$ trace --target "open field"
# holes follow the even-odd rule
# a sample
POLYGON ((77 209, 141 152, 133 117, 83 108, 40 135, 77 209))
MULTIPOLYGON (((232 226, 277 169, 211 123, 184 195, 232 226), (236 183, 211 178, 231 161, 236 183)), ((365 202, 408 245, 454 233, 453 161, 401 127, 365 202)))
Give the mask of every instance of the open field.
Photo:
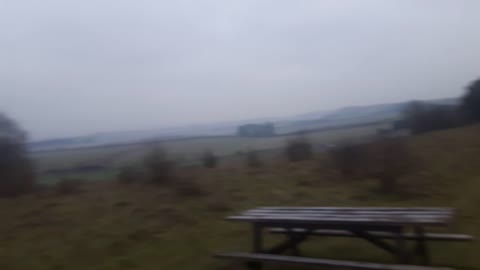
MULTIPOLYGON (((213 151, 217 156, 230 156, 253 149, 256 150, 266 150, 279 149, 284 147, 287 140, 296 136, 290 135, 288 136, 262 137, 239 137, 233 136, 197 138, 167 141, 154 143, 144 143, 102 147, 56 151, 50 152, 36 152, 32 153, 34 159, 37 167, 40 173, 44 173, 52 170, 62 170, 88 166, 101 166, 105 173, 116 170, 119 166, 134 164, 140 162, 147 152, 156 146, 160 146, 168 151, 169 155, 176 159, 181 163, 189 164, 198 162, 204 151, 208 149, 213 151)), ((348 139, 360 139, 370 137, 376 134, 378 129, 387 127, 389 125, 381 123, 380 124, 332 130, 312 132, 305 135, 313 144, 317 145, 334 143, 348 139)), ((98 173, 85 173, 77 175, 83 178, 94 178, 98 173)), ((49 177, 42 177, 45 183, 56 177, 54 175, 49 177)))
MULTIPOLYGON (((18 198, 0 200, 0 211, 2 218, 0 225, 0 269, 44 270, 63 269, 73 270, 96 269, 114 270, 133 269, 246 269, 238 265, 212 259, 210 255, 216 251, 247 251, 249 247, 249 227, 245 224, 235 224, 222 220, 225 216, 251 207, 275 205, 360 206, 451 206, 458 209, 458 219, 448 230, 480 236, 480 138, 480 125, 411 137, 409 145, 422 162, 419 171, 401 178, 399 182, 401 189, 397 194, 390 195, 380 194, 376 189, 377 181, 369 179, 344 179, 319 156, 318 160, 295 163, 280 161, 271 162, 264 167, 253 170, 240 165, 222 166, 218 169, 186 168, 179 172, 183 177, 188 177, 198 183, 203 192, 195 195, 180 194, 170 187, 162 187, 143 184, 121 185, 114 182, 101 181, 85 184, 82 192, 65 196, 56 195, 51 189, 18 198)), ((307 256, 386 262, 391 262, 390 256, 360 240, 342 239, 321 240, 312 238, 302 249, 307 256)), ((480 269, 479 242, 467 243, 437 243, 432 246, 433 263, 462 269, 480 269)), ((301 269, 290 267, 280 268, 274 265, 267 265, 266 269, 301 269)), ((272 236, 271 241, 278 239, 272 236)))

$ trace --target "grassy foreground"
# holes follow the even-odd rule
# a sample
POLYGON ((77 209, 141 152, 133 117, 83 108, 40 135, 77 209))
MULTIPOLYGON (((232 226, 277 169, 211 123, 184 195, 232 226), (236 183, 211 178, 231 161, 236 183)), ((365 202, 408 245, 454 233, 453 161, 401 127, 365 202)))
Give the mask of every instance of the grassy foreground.
MULTIPOLYGON (((227 215, 256 206, 298 205, 315 206, 452 206, 458 209, 458 218, 447 231, 468 233, 480 238, 480 126, 474 126, 414 137, 410 141, 410 146, 421 162, 419 171, 400 179, 401 191, 394 195, 381 194, 375 190, 377 181, 369 179, 342 179, 323 158, 313 161, 290 164, 278 161, 255 170, 233 165, 212 169, 193 168, 180 173, 193 179, 201 186, 202 194, 184 194, 168 187, 155 187, 148 185, 123 185, 106 181, 85 184, 82 192, 61 196, 49 190, 18 198, 0 200, 0 269, 83 269, 116 269, 245 269, 240 265, 212 259, 211 254, 217 251, 249 251, 250 227, 246 224, 236 224, 222 220, 227 215)), ((301 248, 306 255, 315 257, 390 262, 390 256, 360 240, 346 239, 312 239, 301 248)), ((431 245, 433 263, 462 269, 480 269, 480 243, 440 243, 431 245)), ((274 264, 265 269, 280 269, 274 264)), ((271 236, 269 242, 279 240, 271 236)), ((286 267, 281 269, 300 269, 295 267, 286 267)))

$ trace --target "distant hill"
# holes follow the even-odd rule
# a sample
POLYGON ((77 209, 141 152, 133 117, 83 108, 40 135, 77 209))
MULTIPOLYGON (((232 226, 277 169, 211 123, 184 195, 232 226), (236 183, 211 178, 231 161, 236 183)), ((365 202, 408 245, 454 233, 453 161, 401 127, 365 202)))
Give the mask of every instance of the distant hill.
MULTIPOLYGON (((29 143, 29 147, 31 151, 35 151, 89 147, 113 144, 118 144, 138 142, 152 140, 173 139, 204 136, 215 136, 234 135, 238 126, 243 124, 272 122, 275 126, 276 134, 286 134, 304 131, 333 128, 338 128, 344 126, 367 124, 378 122, 382 122, 393 121, 400 118, 409 102, 400 102, 398 103, 381 104, 365 106, 356 106, 346 107, 330 111, 317 111, 285 118, 268 118, 229 122, 198 125, 193 125, 181 127, 131 131, 99 133, 87 136, 68 138, 63 138, 39 141, 29 143)), ((430 104, 453 105, 459 104, 460 100, 457 98, 450 98, 446 99, 442 99, 422 101, 430 104)))
POLYGON ((404 102, 405 103, 384 104, 367 106, 361 106, 347 107, 329 112, 323 112, 306 114, 304 119, 297 117, 292 121, 284 121, 276 124, 276 128, 277 132, 284 133, 289 133, 301 131, 306 131, 314 129, 318 129, 331 127, 332 128, 342 126, 365 124, 374 122, 393 121, 401 117, 404 110, 408 103, 404 102), (323 115, 316 119, 312 119, 311 115, 323 115))

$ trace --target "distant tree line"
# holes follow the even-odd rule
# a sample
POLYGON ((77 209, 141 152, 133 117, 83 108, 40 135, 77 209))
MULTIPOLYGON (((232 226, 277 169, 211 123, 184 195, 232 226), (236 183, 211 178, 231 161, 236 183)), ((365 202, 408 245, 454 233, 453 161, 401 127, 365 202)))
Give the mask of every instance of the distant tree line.
POLYGON ((452 128, 480 121, 480 79, 479 79, 472 82, 466 89, 466 93, 459 104, 448 105, 440 104, 433 104, 417 101, 412 102, 406 107, 404 119, 396 123, 396 128, 401 128, 405 127, 410 129, 413 134, 419 134, 432 131, 452 128))
POLYGON ((401 122, 407 127, 408 127, 413 134, 418 134, 438 130, 446 129, 460 126, 465 124, 469 121, 464 110, 461 106, 453 105, 434 105, 422 102, 416 101, 410 103, 407 107, 405 113, 405 119, 401 122))
POLYGON ((250 124, 242 125, 237 128, 237 134, 238 136, 247 137, 264 137, 271 136, 275 135, 275 129, 273 124, 271 123, 265 123, 263 124, 250 124))
POLYGON ((474 81, 467 87, 467 94, 464 96, 463 101, 463 107, 464 109, 468 114, 471 120, 478 122, 480 121, 480 79, 478 79, 474 81))

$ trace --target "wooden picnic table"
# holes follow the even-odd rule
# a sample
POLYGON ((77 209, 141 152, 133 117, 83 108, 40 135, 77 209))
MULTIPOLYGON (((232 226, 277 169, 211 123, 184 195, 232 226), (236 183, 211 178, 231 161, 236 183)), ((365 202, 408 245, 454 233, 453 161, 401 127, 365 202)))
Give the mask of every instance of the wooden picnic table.
MULTIPOLYGON (((233 221, 247 222, 253 224, 252 258, 256 258, 263 254, 264 261, 275 258, 281 261, 282 257, 271 257, 267 255, 280 254, 291 250, 295 256, 301 256, 298 246, 310 236, 316 235, 323 236, 334 236, 355 237, 363 239, 392 254, 400 265, 409 264, 414 257, 419 258, 421 264, 426 265, 430 264, 426 240, 437 240, 462 241, 471 240, 471 236, 465 235, 437 234, 426 233, 426 228, 446 226, 451 222, 454 216, 453 208, 433 207, 412 208, 398 207, 259 207, 226 218, 233 221), (283 242, 269 249, 265 248, 263 244, 263 238, 266 231, 285 234, 288 238, 283 242), (413 250, 408 250, 406 242, 409 240, 415 240, 416 244, 413 250), (387 239, 393 240, 388 243, 387 239)), ((249 264, 256 268, 261 267, 261 263, 249 264)), ((231 258, 243 256, 238 254, 230 254, 231 258)), ((298 257, 291 257, 295 261, 298 257)))

